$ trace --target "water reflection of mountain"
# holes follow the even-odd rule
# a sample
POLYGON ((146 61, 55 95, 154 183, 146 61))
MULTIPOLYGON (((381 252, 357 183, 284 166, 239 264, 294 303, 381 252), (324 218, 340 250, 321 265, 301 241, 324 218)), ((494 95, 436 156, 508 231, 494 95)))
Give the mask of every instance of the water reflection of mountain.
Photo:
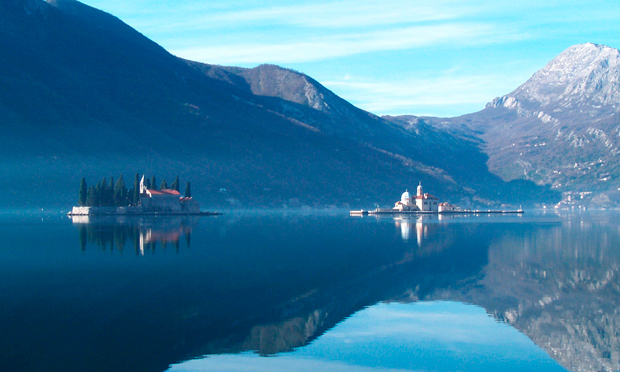
POLYGON ((157 248, 165 249, 170 246, 177 251, 180 249, 180 241, 184 239, 186 247, 190 246, 192 229, 197 222, 196 218, 191 216, 163 217, 149 217, 77 216, 70 217, 78 229, 80 249, 84 251, 90 246, 94 246, 101 250, 117 251, 122 254, 127 247, 131 247, 138 256, 147 253, 154 254, 157 248))
MULTIPOLYGON (((192 245, 209 249, 181 250, 172 261, 153 256, 154 260, 88 260, 89 245, 105 241, 107 247, 121 235, 128 244, 157 223, 148 220, 128 225, 134 233, 112 224, 101 222, 86 225, 87 247, 79 265, 89 264, 88 270, 67 270, 68 280, 31 273, 28 278, 36 290, 23 291, 24 303, 32 303, 30 310, 5 304, 0 313, 6 321, 0 324, 0 357, 13 371, 32 370, 39 364, 52 371, 87 369, 93 371, 164 371, 170 364, 204 355, 252 350, 267 355, 290 350, 307 344, 358 310, 381 301, 407 302, 442 299, 474 303, 523 332, 566 367, 575 371, 618 370, 619 253, 614 250, 620 243, 619 222, 612 218, 602 221, 551 218, 542 223, 521 223, 505 220, 426 220, 362 219, 286 216, 281 215, 256 218, 206 219, 193 228, 192 245), (422 231, 419 243, 416 231, 422 231)), ((191 225, 182 221, 163 231, 182 231, 191 225)))
MULTIPOLYGON (((358 310, 389 298, 397 298, 401 300, 414 301, 431 293, 436 286, 445 286, 474 276, 486 263, 486 243, 476 244, 469 238, 463 238, 463 242, 472 243, 467 251, 459 249, 455 244, 458 233, 438 224, 425 229, 426 232, 439 230, 438 235, 429 235, 422 246, 408 244, 402 245, 397 249, 391 249, 388 241, 385 246, 376 246, 379 253, 362 260, 365 267, 348 268, 349 272, 312 289, 274 305, 262 317, 254 316, 249 324, 239 323, 225 339, 214 340, 202 346, 195 354, 200 355, 237 352, 253 350, 263 355, 268 355, 288 351, 307 344, 358 310)), ((346 266, 352 262, 340 262, 336 270, 344 271, 346 266)), ((399 220, 397 229, 404 224, 399 220)), ((393 221, 389 217, 386 222, 393 221)), ((318 256, 318 260, 326 258, 318 256)))
POLYGON ((477 304, 484 307, 497 318, 506 321, 525 334, 567 369, 574 371, 620 371, 620 229, 617 219, 610 217, 606 219, 583 217, 572 216, 560 224, 549 225, 533 229, 523 226, 498 236, 489 247, 489 263, 482 271, 479 279, 456 288, 438 290, 428 298, 457 300, 477 304))
MULTIPOLYGON (((447 229, 431 220, 417 219, 396 219, 395 223, 404 241, 409 241, 414 230, 418 248, 405 252, 402 259, 357 278, 341 287, 325 288, 284 306, 283 312, 308 303, 309 312, 272 323, 256 325, 242 341, 223 349, 228 352, 233 351, 256 350, 263 354, 282 352, 308 343, 358 308, 382 300, 408 302, 440 299, 466 302, 482 306, 499 320, 507 322, 525 334, 562 365, 572 371, 616 371, 620 369, 620 285, 618 269, 620 265, 620 228, 617 221, 595 222, 573 217, 565 222, 558 221, 535 226, 514 224, 509 230, 500 225, 473 225, 477 231, 463 227, 471 234, 469 241, 461 240, 464 235, 445 236, 447 229), (461 244, 471 248, 469 260, 452 245, 456 236, 461 244), (484 236, 489 243, 488 251, 484 252, 484 236), (473 263, 471 272, 464 267, 473 263), (324 304, 318 308, 310 304, 324 304)), ((222 348, 212 345, 200 350, 206 354, 223 352, 222 348)))

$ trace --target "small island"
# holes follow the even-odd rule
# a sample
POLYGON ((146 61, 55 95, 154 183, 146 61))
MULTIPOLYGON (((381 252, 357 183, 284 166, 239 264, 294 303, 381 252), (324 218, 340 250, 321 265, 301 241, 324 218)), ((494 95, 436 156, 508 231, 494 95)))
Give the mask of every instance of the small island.
POLYGON ((136 174, 133 188, 127 189, 122 174, 115 183, 112 177, 109 183, 105 177, 95 185, 88 187, 85 178, 81 178, 78 202, 67 215, 71 216, 112 215, 222 215, 218 212, 201 212, 199 203, 191 197, 191 183, 187 181, 184 197, 179 192, 179 178, 178 175, 170 187, 164 179, 157 189, 155 175, 150 179, 136 174))
POLYGON ((401 195, 401 199, 395 203, 394 208, 377 208, 374 210, 354 210, 350 211, 350 215, 369 215, 392 214, 467 214, 490 213, 508 214, 513 213, 522 214, 525 212, 520 208, 517 210, 479 210, 463 209, 457 206, 444 202, 440 203, 438 198, 428 193, 424 193, 420 182, 417 188, 417 194, 413 197, 407 190, 401 195))

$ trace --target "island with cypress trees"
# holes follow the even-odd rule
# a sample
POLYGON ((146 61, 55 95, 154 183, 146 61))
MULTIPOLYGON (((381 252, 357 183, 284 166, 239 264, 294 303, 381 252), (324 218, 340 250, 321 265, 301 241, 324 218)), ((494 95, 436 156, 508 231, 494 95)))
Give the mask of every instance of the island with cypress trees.
POLYGON ((181 196, 179 189, 180 185, 179 176, 175 178, 174 182, 169 186, 164 178, 158 188, 154 174, 150 179, 143 175, 142 177, 136 172, 133 186, 128 189, 121 174, 115 183, 112 176, 109 182, 105 177, 95 185, 88 186, 85 178, 81 179, 77 203, 68 214, 76 216, 83 215, 217 215, 222 213, 214 212, 201 212, 199 203, 193 199, 191 192, 191 184, 187 181, 184 196, 181 196))

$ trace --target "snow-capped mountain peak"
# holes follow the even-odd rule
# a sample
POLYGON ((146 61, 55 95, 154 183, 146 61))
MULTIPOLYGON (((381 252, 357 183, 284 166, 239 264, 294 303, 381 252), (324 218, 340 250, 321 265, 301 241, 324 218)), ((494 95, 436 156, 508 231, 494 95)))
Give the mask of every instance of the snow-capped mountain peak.
POLYGON ((620 51, 615 48, 589 43, 569 47, 535 74, 525 83, 509 95, 520 101, 527 101, 540 104, 542 106, 557 104, 566 107, 578 105, 601 106, 611 106, 616 105, 615 111, 620 110, 620 51))

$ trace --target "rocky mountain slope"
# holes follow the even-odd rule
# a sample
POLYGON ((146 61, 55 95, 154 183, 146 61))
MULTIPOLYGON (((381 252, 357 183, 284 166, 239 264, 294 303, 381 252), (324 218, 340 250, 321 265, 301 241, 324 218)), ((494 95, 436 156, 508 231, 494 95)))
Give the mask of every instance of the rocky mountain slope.
POLYGON ((10 0, 0 3, 0 45, 4 56, 0 61, 0 121, 4 135, 0 139, 0 165, 12 181, 0 185, 0 205, 72 205, 80 177, 85 176, 89 182, 123 173, 130 180, 137 171, 170 179, 178 175, 184 180, 192 180, 194 195, 206 205, 251 205, 258 206, 354 204, 360 206, 391 203, 405 188, 415 186, 420 180, 432 191, 453 202, 464 201, 479 205, 500 202, 526 203, 532 200, 554 199, 555 195, 531 184, 507 184, 486 169, 486 156, 479 150, 479 141, 457 137, 428 125, 413 132, 352 106, 306 75, 274 66, 245 69, 206 65, 179 59, 114 17, 73 0, 10 0), (46 190, 42 192, 27 192, 23 190, 46 190))
MULTIPOLYGON (((606 46, 589 43, 570 47, 513 92, 495 99, 482 111, 456 118, 443 119, 425 118, 437 127, 478 136, 485 141, 485 150, 489 157, 489 169, 505 179, 528 179, 542 185, 548 185, 557 190, 575 193, 578 198, 585 197, 600 205, 619 201, 620 178, 616 177, 620 168, 620 51, 606 46)), ((400 116, 400 120, 412 122, 419 118, 400 116)))

